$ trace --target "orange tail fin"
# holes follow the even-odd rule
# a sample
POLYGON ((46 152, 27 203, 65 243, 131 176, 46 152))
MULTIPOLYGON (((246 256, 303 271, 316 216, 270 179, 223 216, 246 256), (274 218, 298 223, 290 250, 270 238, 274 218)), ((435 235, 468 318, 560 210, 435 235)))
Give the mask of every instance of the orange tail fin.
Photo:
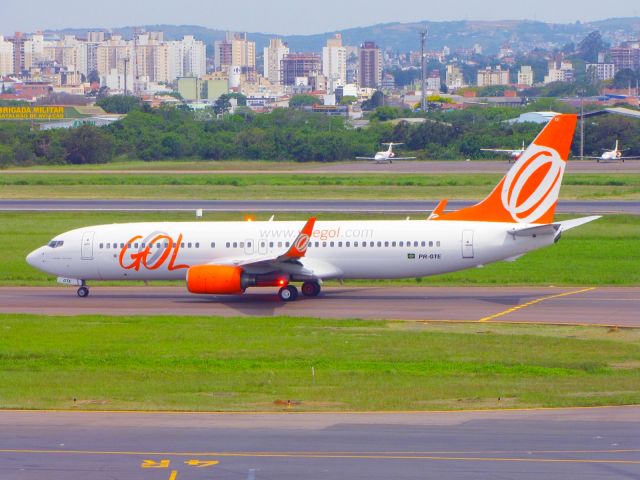
POLYGON ((568 157, 577 121, 577 114, 563 114, 553 118, 524 152, 490 194, 478 204, 453 212, 441 214, 432 220, 450 220, 531 223, 552 223, 564 171, 568 157))

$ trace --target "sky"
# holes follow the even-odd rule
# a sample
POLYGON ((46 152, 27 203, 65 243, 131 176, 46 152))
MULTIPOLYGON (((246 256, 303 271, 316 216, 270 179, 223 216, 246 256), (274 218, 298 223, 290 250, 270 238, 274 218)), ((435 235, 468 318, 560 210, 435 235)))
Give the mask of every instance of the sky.
POLYGON ((38 30, 69 28, 103 28, 157 24, 196 25, 225 30, 286 34, 312 34, 394 21, 407 22, 417 21, 526 19, 557 23, 597 20, 615 17, 640 16, 640 2, 636 0, 536 0, 525 2, 518 0, 456 0, 449 9, 446 2, 419 0, 324 0, 320 1, 296 0, 242 0, 237 2, 226 0, 109 0, 89 3, 85 0, 32 0, 26 3, 7 0, 0 10, 0 32, 7 36, 15 31, 30 32, 38 30))

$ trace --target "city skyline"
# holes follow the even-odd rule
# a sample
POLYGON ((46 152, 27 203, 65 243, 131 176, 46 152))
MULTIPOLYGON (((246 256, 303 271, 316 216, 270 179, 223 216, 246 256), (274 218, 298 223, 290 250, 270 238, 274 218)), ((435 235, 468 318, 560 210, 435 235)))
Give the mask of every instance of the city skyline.
POLYGON ((264 3, 257 0, 246 0, 240 15, 235 4, 216 4, 200 0, 182 0, 179 10, 168 3, 164 9, 162 1, 153 3, 144 1, 134 3, 121 0, 110 0, 108 9, 98 11, 85 8, 87 3, 76 0, 69 0, 63 11, 50 2, 34 0, 27 16, 21 4, 11 3, 3 7, 3 14, 0 20, 0 34, 8 35, 16 31, 33 32, 39 30, 56 30, 68 28, 93 28, 106 29, 137 25, 169 24, 174 25, 198 25, 214 29, 268 33, 284 35, 308 35, 373 25, 381 23, 403 22, 470 20, 535 20, 553 23, 587 22, 617 17, 640 17, 640 5, 632 5, 626 0, 611 0, 605 4, 592 0, 572 0, 560 3, 550 0, 539 0, 534 5, 526 6, 505 0, 480 3, 470 0, 459 0, 455 10, 430 10, 419 0, 403 0, 396 2, 393 11, 388 10, 388 3, 377 0, 347 3, 336 0, 327 0, 322 7, 309 12, 308 5, 292 0, 278 0, 269 4, 270 8, 265 10, 264 3), (256 15, 246 14, 254 10, 256 15))

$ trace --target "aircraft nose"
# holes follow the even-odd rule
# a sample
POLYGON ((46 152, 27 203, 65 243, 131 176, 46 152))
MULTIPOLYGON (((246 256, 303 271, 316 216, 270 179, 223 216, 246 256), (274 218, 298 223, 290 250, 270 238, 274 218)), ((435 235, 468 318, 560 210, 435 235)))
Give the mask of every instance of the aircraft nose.
POLYGON ((34 267, 38 267, 38 263, 42 263, 42 247, 33 251, 27 255, 26 260, 28 264, 34 267))

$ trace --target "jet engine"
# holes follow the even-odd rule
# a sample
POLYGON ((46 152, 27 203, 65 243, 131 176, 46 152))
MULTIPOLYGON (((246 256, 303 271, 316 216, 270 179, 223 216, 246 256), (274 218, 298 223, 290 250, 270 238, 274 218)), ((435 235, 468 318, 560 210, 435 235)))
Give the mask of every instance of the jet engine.
POLYGON ((197 265, 189 268, 186 277, 186 283, 189 292, 199 294, 242 294, 250 283, 242 268, 233 266, 215 265, 197 265))

